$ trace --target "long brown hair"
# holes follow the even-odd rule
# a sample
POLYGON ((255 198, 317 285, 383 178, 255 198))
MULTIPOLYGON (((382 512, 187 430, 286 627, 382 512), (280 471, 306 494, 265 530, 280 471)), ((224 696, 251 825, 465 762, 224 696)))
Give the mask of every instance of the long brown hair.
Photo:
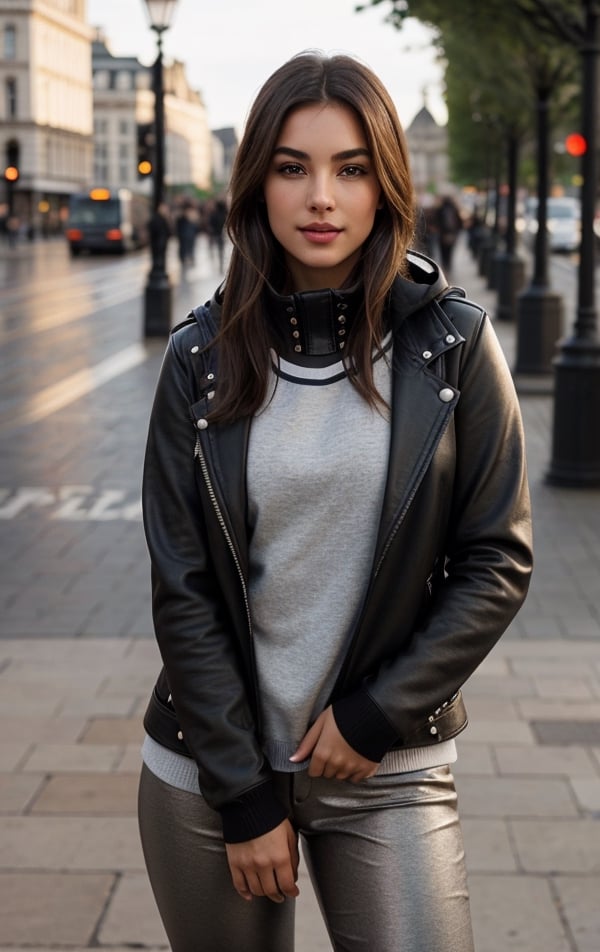
POLYGON ((344 350, 344 360, 354 371, 349 377, 360 394, 373 406, 382 402, 373 382, 372 350, 381 344, 384 303, 395 277, 406 272, 406 254, 414 230, 414 197, 406 141, 392 99, 378 77, 357 59, 344 55, 327 56, 309 50, 294 57, 277 70, 262 86, 250 111, 234 165, 227 228, 233 247, 224 290, 219 337, 219 380, 212 419, 223 423, 256 413, 265 400, 270 367, 269 347, 270 341, 261 298, 265 283, 283 268, 282 249, 270 231, 262 189, 283 122, 293 109, 310 104, 338 103, 352 108, 361 122, 382 192, 383 206, 377 211, 374 226, 362 249, 360 268, 365 294, 364 319, 358 322, 344 350))

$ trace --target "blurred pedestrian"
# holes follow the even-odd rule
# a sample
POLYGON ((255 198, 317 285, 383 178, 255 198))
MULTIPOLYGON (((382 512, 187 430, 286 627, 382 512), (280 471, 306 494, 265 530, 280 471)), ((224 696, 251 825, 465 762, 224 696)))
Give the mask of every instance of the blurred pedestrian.
POLYGON ((441 265, 447 277, 451 277, 453 254, 457 239, 463 227, 462 219, 457 204, 450 195, 443 195, 437 208, 434 221, 438 239, 441 265))
POLYGON ((191 204, 185 203, 176 218, 175 228, 178 242, 178 253, 179 259, 182 265, 190 265, 194 264, 195 258, 195 244, 198 231, 198 226, 197 217, 191 204))
POLYGON ((169 207, 166 202, 160 202, 156 210, 152 215, 149 222, 149 236, 152 255, 153 269, 164 272, 166 265, 166 257, 169 240, 172 234, 172 221, 169 207))
POLYGON ((224 246, 225 240, 224 231, 227 215, 227 205, 224 199, 218 198, 214 203, 208 214, 207 223, 207 231, 209 239, 209 244, 212 250, 216 253, 220 272, 224 273, 224 246))
POLYGON ((14 214, 10 214, 6 221, 6 234, 9 247, 13 248, 17 245, 20 235, 21 223, 19 218, 14 214))
POLYGON ((371 70, 350 57, 301 53, 267 79, 250 112, 232 176, 229 221, 232 253, 223 287, 171 334, 150 419, 143 484, 144 525, 152 563, 154 626, 164 665, 147 708, 139 800, 140 829, 148 873, 173 952, 232 950, 279 952, 292 949, 299 838, 334 949, 348 952, 473 952, 463 846, 450 764, 456 759, 455 737, 468 722, 460 688, 500 637, 525 598, 531 567, 529 508, 521 419, 512 379, 487 315, 452 291, 433 261, 408 249, 414 230, 414 199, 406 144, 391 97, 371 70))

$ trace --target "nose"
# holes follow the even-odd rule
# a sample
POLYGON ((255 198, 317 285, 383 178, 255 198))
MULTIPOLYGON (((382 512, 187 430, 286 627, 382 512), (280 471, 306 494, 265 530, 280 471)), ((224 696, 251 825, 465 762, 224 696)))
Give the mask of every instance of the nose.
POLYGON ((307 200, 308 207, 313 211, 317 212, 330 211, 335 207, 334 191, 329 176, 323 174, 312 176, 309 181, 309 186, 307 200))

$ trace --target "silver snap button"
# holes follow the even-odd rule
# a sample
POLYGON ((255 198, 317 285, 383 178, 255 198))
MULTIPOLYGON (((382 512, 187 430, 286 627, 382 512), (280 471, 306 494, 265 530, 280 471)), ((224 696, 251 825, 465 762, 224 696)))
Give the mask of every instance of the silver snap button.
POLYGON ((215 393, 214 389, 213 391, 209 391, 207 394, 207 399, 210 400, 214 399, 215 393))
POLYGON ((438 734, 438 730, 436 726, 434 725, 430 727, 430 732, 432 735, 436 735, 438 734))
POLYGON ((301 345, 297 344, 294 348, 294 351, 298 353, 302 352, 302 348, 301 345))
POLYGON ((210 372, 212 373, 207 374, 207 378, 206 379, 210 381, 214 380, 214 373, 210 372))
POLYGON ((191 353, 194 354, 198 353, 199 351, 199 347, 198 345, 194 345, 191 349, 191 353))
POLYGON ((451 402, 454 398, 454 392, 449 388, 442 388, 439 392, 438 396, 442 402, 451 402))
POLYGON ((455 342, 456 340, 455 336, 451 334, 448 334, 445 339, 446 343, 451 344, 455 342))
POLYGON ((431 358, 432 356, 432 352, 428 350, 425 350, 422 355, 425 360, 427 360, 431 358))
POLYGON ((204 418, 200 418, 197 422, 197 428, 201 430, 206 429, 208 426, 208 421, 204 418))
POLYGON ((177 736, 178 740, 182 741, 183 739, 183 733, 180 729, 177 733, 177 736))

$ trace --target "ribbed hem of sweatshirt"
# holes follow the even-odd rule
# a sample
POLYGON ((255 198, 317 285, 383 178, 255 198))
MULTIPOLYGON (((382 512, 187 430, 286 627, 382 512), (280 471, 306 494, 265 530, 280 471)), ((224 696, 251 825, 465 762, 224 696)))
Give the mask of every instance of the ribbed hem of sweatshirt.
POLYGON ((260 836, 272 830, 288 817, 288 811, 278 799, 275 794, 271 781, 267 780, 243 794, 235 800, 219 808, 223 829, 223 836, 226 843, 234 843, 243 842, 260 836))
POLYGON ((333 702, 332 709, 337 727, 348 744, 364 758, 379 763, 398 738, 395 730, 376 704, 365 691, 357 691, 352 695, 333 702))

